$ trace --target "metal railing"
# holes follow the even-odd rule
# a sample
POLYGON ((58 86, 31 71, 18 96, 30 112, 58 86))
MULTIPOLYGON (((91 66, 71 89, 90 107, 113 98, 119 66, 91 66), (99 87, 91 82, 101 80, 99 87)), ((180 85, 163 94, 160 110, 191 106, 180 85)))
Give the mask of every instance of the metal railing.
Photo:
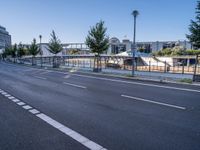
MULTIPOLYGON (((7 62, 8 61, 26 64, 31 65, 35 65, 47 67, 67 67, 71 68, 72 67, 83 68, 87 68, 91 69, 95 67, 95 65, 94 61, 95 61, 94 56, 83 56, 85 55, 79 56, 81 55, 77 56, 70 55, 72 56, 62 56, 40 57, 36 57, 32 59, 32 57, 16 58, 16 62, 13 58, 7 58, 7 62), (56 62, 57 66, 53 66, 56 62)), ((194 65, 186 66, 182 64, 178 63, 175 64, 171 66, 165 62, 161 65, 159 63, 161 62, 157 61, 157 63, 149 61, 147 65, 138 57, 135 62, 135 71, 156 72, 170 73, 187 74, 194 74, 195 70, 196 70, 196 74, 200 74, 200 63, 196 64, 196 68, 195 67, 195 63, 194 65)), ((112 69, 124 71, 131 71, 132 67, 132 58, 130 57, 118 56, 101 56, 100 59, 100 64, 102 69, 112 69)))

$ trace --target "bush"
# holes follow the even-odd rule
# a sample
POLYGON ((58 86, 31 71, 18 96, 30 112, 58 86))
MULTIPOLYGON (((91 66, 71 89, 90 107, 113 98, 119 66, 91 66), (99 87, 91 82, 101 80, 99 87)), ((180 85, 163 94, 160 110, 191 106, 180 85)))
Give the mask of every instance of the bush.
POLYGON ((191 84, 193 82, 192 79, 189 79, 186 78, 179 80, 180 82, 187 83, 191 84))
POLYGON ((186 55, 196 55, 200 54, 200 50, 186 50, 186 55))

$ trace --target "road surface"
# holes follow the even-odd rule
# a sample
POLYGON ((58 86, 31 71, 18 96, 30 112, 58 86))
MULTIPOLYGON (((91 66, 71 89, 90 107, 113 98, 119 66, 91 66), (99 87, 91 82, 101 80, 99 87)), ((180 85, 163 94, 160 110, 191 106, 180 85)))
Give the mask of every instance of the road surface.
POLYGON ((200 87, 196 86, 158 83, 125 79, 115 77, 102 76, 76 72, 63 72, 34 68, 0 62, 0 146, 0 150, 14 150, 18 149, 23 150, 33 150, 37 149, 46 150, 82 150, 86 149, 103 150, 180 150, 200 150, 200 87))

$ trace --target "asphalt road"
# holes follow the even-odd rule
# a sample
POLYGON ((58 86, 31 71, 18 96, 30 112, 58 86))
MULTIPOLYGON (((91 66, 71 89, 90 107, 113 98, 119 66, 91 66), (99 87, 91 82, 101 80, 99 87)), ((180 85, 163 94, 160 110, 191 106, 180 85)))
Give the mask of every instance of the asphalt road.
POLYGON ((28 149, 32 150, 39 149, 43 150, 56 149, 62 150, 65 149, 80 150, 88 149, 129 150, 200 150, 200 87, 187 85, 166 84, 117 78, 74 72, 63 72, 33 68, 12 64, 0 63, 0 88, 14 97, 39 111, 38 115, 34 115, 3 95, 0 94, 0 150, 5 150, 28 149), (73 130, 75 134, 70 134, 67 132, 61 132, 61 126, 66 129, 73 130), (54 124, 44 117, 42 118, 40 114, 44 114, 54 120, 54 124), (79 139, 90 139, 87 142, 79 139))

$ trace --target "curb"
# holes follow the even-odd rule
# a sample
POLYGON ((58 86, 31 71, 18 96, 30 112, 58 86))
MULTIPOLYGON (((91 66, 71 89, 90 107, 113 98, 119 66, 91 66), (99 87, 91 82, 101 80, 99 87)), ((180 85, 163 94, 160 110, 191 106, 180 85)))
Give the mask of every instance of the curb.
MULTIPOLYGON (((185 83, 173 81, 162 80, 156 79, 141 78, 135 77, 128 77, 121 75, 116 75, 105 73, 96 73, 89 71, 85 70, 85 72, 82 68, 82 71, 78 70, 77 73, 93 74, 94 75, 100 76, 115 77, 123 79, 135 80, 140 81, 146 81, 160 83, 169 83, 181 85, 187 85, 196 86, 200 86, 200 84, 194 83, 185 83)), ((25 64, 21 64, 8 62, 4 62, 6 63, 16 65, 20 65, 33 68, 48 70, 60 71, 62 72, 66 71, 69 72, 72 68, 73 70, 73 67, 65 68, 64 69, 60 68, 56 69, 57 68, 45 67, 43 65, 42 69, 40 66, 33 66, 25 64)))

